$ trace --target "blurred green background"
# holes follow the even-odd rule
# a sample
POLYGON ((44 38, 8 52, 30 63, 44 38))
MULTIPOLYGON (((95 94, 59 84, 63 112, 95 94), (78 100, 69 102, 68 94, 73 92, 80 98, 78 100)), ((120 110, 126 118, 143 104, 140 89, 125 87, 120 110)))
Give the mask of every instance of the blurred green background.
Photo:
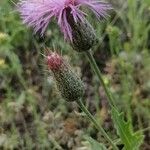
MULTIPOLYGON (((91 112, 104 127, 113 139, 117 139, 116 131, 114 129, 109 110, 105 94, 96 77, 92 73, 88 62, 81 53, 79 54, 72 50, 68 43, 64 41, 63 36, 60 32, 56 23, 53 21, 42 39, 39 35, 34 35, 32 30, 23 25, 16 10, 15 5, 11 0, 1 0, 0 3, 0 149, 23 149, 28 150, 32 149, 69 150, 93 150, 91 142, 87 136, 100 141, 106 142, 96 130, 94 126, 90 123, 80 111, 75 103, 68 103, 62 99, 58 92, 52 74, 47 69, 46 64, 42 55, 48 48, 60 52, 71 64, 75 72, 78 73, 85 83, 86 93, 85 91, 84 102, 91 112)), ((140 150, 150 150, 150 132, 148 129, 150 125, 150 0, 109 0, 112 4, 115 10, 110 13, 108 20, 100 23, 93 16, 93 14, 89 15, 89 19, 95 29, 100 42, 93 48, 94 56, 103 74, 106 83, 114 94, 118 107, 126 116, 131 122, 135 131, 143 130, 145 137, 140 150)))

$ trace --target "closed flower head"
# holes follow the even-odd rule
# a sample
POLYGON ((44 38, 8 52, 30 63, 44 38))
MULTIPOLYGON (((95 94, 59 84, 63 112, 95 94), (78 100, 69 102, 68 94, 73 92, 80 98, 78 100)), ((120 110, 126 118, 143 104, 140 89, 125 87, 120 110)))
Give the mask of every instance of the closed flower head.
POLYGON ((83 97, 84 92, 84 88, 83 83, 79 77, 72 71, 70 67, 60 55, 54 52, 50 53, 49 53, 46 57, 48 68, 52 71, 57 84, 57 86, 59 90, 61 93, 62 97, 68 101, 74 101, 78 100, 83 97))
POLYGON ((18 10, 21 14, 24 23, 34 28, 35 32, 36 32, 40 31, 42 36, 48 26, 49 23, 53 17, 56 18, 56 19, 61 30, 64 34, 64 38, 69 40, 72 41, 73 39, 73 29, 77 27, 73 27, 73 24, 77 23, 81 24, 77 26, 82 26, 81 22, 85 23, 83 25, 84 28, 86 25, 86 21, 85 17, 87 14, 81 9, 81 5, 87 7, 95 14, 98 19, 105 18, 107 15, 107 10, 111 9, 110 5, 106 3, 102 2, 98 0, 20 0, 18 3, 18 10))

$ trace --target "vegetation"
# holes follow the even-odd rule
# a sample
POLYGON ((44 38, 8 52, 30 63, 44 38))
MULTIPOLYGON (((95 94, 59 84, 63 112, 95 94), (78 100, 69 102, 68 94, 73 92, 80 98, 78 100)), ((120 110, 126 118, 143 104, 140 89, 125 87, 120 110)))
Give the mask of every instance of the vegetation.
POLYGON ((92 50, 97 63, 102 72, 105 84, 109 87, 115 98, 115 103, 117 104, 118 112, 114 109, 110 110, 105 93, 97 78, 90 69, 90 65, 85 58, 84 54, 75 52, 65 41, 55 22, 51 23, 43 39, 38 35, 34 35, 32 31, 23 25, 13 2, 9 0, 1 0, 0 3, 0 149, 29 149, 72 150, 96 150, 111 149, 107 142, 97 130, 92 123, 90 123, 75 102, 67 102, 60 96, 55 84, 52 73, 47 71, 47 67, 43 55, 49 49, 57 51, 63 55, 84 82, 86 90, 83 101, 90 112, 94 115, 96 119, 104 128, 121 150, 123 146, 128 150, 135 150, 139 145, 141 150, 150 150, 150 83, 150 38, 150 0, 131 0, 121 1, 110 0, 114 8, 108 20, 100 23, 96 21, 91 14, 89 17, 95 29, 100 42, 92 50))

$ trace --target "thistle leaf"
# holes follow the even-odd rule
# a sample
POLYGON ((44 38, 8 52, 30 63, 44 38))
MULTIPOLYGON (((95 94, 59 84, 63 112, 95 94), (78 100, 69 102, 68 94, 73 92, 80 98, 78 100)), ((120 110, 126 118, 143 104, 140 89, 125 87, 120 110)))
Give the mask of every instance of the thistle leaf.
POLYGON ((115 127, 117 131, 117 133, 120 137, 122 142, 124 145, 124 149, 127 150, 139 150, 139 146, 140 146, 143 140, 143 135, 139 132, 134 133, 131 127, 131 125, 129 121, 126 122, 124 119, 124 117, 123 113, 119 113, 114 107, 111 112, 112 113, 112 117, 115 127))
POLYGON ((107 149, 104 144, 98 142, 92 138, 87 136, 84 138, 90 143, 91 149, 92 150, 107 150, 107 149))

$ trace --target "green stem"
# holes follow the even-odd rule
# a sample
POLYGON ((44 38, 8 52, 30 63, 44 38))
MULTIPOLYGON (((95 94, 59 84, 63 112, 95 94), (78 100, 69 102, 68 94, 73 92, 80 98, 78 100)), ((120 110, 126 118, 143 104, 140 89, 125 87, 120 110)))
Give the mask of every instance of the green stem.
POLYGON ((82 111, 85 113, 90 120, 95 126, 102 134, 109 143, 110 143, 114 150, 118 150, 118 148, 117 147, 108 135, 105 131, 102 126, 98 124, 94 117, 92 115, 87 109, 84 105, 82 101, 83 100, 78 100, 77 102, 82 111))
POLYGON ((99 69, 91 52, 91 50, 87 51, 86 50, 85 54, 87 58, 88 58, 92 68, 94 72, 95 72, 99 79, 101 84, 103 87, 105 91, 107 97, 110 105, 112 106, 110 107, 115 107, 116 109, 116 104, 115 106, 114 100, 112 96, 112 95, 107 87, 104 82, 101 71, 99 69))

